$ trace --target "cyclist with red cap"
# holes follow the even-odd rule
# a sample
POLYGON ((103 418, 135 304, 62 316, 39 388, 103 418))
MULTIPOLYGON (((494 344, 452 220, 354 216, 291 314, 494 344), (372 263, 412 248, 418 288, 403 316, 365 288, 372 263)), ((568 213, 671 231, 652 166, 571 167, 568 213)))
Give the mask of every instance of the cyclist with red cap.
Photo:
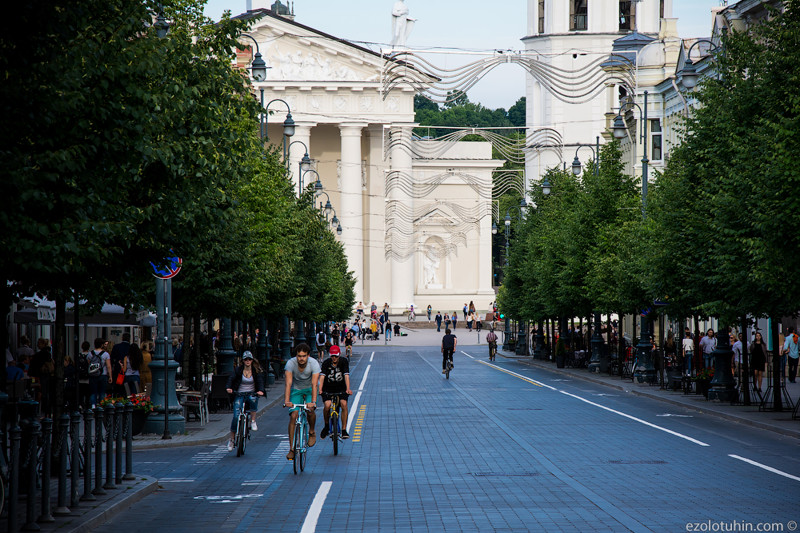
POLYGON ((347 358, 340 357, 340 347, 332 344, 329 351, 331 356, 322 363, 319 381, 319 390, 324 402, 323 414, 325 422, 319 437, 324 439, 328 434, 331 404, 331 398, 335 395, 339 396, 341 408, 341 435, 343 439, 350 438, 346 430, 348 413, 347 406, 347 399, 352 392, 350 388, 349 362, 347 358))

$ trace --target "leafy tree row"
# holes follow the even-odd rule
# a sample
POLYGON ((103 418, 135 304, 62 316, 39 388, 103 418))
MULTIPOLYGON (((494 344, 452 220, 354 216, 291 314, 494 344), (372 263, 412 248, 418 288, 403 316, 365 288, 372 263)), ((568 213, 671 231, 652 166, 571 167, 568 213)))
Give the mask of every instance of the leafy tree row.
POLYGON ((646 218, 642 218, 639 182, 623 174, 616 142, 602 146, 598 177, 589 165, 579 180, 570 173, 553 169, 546 175, 553 184, 553 193, 545 198, 538 189, 530 192, 538 207, 517 228, 499 302, 510 316, 533 320, 562 316, 585 316, 594 309, 604 312, 634 312, 656 299, 667 301, 665 312, 673 317, 718 316, 724 326, 738 325, 744 315, 780 317, 795 314, 800 307, 800 296, 793 286, 800 273, 800 198, 796 156, 800 151, 800 91, 796 66, 800 59, 800 0, 787 0, 782 13, 773 13, 770 22, 724 36, 714 64, 719 75, 706 79, 694 95, 700 104, 686 121, 682 143, 671 151, 669 163, 649 190, 646 218))
MULTIPOLYGON (((470 102, 466 94, 462 93, 441 107, 431 100, 421 95, 415 95, 415 121, 422 126, 445 126, 459 128, 482 127, 515 127, 524 128, 526 124, 526 100, 523 96, 507 111, 502 108, 493 110, 485 107, 478 103, 470 102)), ((443 129, 419 127, 414 132, 419 135, 437 137, 450 133, 453 129, 443 129)))
MULTIPOLYGON (((0 224, 3 251, 0 271, 7 281, 4 297, 7 309, 14 298, 39 293, 62 304, 77 295, 95 309, 107 301, 133 308, 153 303, 153 280, 149 263, 177 253, 185 264, 174 284, 174 310, 186 316, 291 316, 307 319, 339 318, 348 314, 354 302, 352 273, 348 271, 343 248, 334 239, 308 197, 296 199, 276 151, 265 150, 259 138, 259 105, 251 90, 247 74, 233 67, 233 52, 247 23, 227 17, 216 23, 202 16, 202 4, 191 0, 128 2, 124 0, 89 0, 79 3, 59 0, 21 4, 1 22, 0 61, 5 78, 0 90, 4 127, 0 133, 0 160, 5 182, 0 224), (171 22, 167 38, 158 38, 152 24, 160 8, 171 22)), ((63 338, 56 349, 63 356, 63 338)))

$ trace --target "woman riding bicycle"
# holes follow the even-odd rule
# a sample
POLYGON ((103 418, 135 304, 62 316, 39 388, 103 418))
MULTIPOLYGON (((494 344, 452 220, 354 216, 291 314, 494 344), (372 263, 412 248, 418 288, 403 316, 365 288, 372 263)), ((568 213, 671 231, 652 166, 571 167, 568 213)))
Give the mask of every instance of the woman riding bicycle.
POLYGON ((257 431, 256 416, 259 396, 265 396, 264 374, 258 362, 254 360, 253 355, 250 351, 244 351, 243 356, 243 365, 235 368, 234 373, 229 377, 226 389, 229 394, 237 393, 234 402, 233 416, 230 428, 231 432, 227 447, 229 452, 234 449, 234 439, 239 416, 247 401, 247 409, 250 414, 251 430, 257 431))

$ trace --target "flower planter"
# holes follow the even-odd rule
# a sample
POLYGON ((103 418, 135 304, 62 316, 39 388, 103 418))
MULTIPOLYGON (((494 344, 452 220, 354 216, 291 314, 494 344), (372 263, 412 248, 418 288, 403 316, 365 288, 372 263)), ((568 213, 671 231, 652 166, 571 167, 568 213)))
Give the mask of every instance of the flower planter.
POLYGON ((696 385, 696 393, 701 394, 706 398, 708 398, 708 392, 710 388, 710 384, 711 380, 709 379, 699 379, 695 381, 696 385))
POLYGON ((132 436, 135 436, 141 434, 148 415, 148 412, 142 409, 134 409, 132 412, 132 421, 131 432, 132 436))

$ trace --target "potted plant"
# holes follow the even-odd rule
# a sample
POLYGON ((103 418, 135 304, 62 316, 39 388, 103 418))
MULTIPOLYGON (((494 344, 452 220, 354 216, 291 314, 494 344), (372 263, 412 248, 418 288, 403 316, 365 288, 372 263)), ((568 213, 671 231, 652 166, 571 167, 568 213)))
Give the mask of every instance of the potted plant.
POLYGON ((153 411, 155 407, 149 396, 144 393, 140 393, 129 396, 128 402, 133 406, 132 417, 131 432, 132 436, 139 435, 142 431, 148 415, 153 411))
POLYGON ((710 386, 711 381, 714 375, 714 368, 707 368, 698 372, 696 376, 692 379, 696 384, 696 390, 698 394, 702 394, 708 399, 708 393, 710 386))

